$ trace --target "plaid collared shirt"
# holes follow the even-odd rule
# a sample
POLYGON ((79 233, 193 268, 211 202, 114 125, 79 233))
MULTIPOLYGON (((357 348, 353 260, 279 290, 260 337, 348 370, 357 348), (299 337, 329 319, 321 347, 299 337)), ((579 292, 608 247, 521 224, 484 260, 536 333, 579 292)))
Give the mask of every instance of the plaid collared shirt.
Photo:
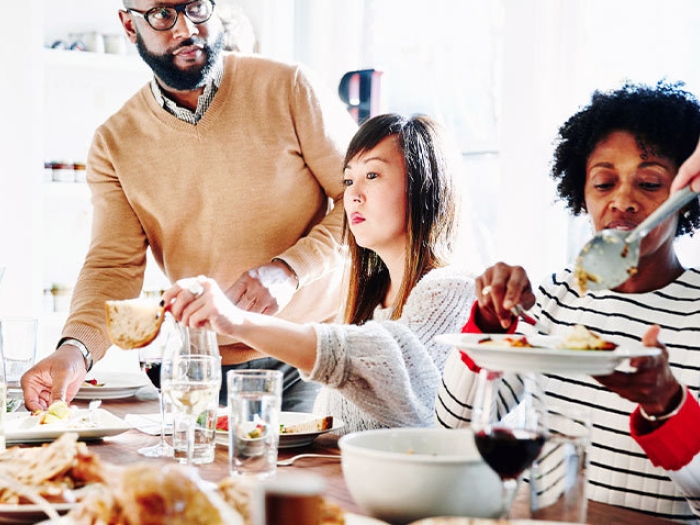
POLYGON ((202 117, 210 105, 220 85, 223 74, 223 62, 220 60, 206 84, 203 93, 199 96, 196 110, 194 112, 186 108, 179 106, 172 100, 167 98, 154 77, 151 82, 151 90, 157 102, 167 111, 178 119, 195 126, 202 117))

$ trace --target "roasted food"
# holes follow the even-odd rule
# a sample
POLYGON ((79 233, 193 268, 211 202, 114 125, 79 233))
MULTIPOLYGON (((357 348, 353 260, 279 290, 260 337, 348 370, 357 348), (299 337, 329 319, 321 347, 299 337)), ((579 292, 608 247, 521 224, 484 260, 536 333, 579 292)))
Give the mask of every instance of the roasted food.
MULTIPOLYGON (((251 494, 252 486, 244 480, 225 478, 216 485, 202 480, 196 469, 175 464, 157 465, 145 462, 121 466, 105 462, 88 450, 87 444, 77 441, 78 434, 67 432, 50 444, 37 448, 12 447, 0 455, 0 504, 27 504, 35 502, 22 494, 30 492, 35 497, 54 503, 77 503, 67 515, 65 522, 76 525, 250 525, 251 494)), ((338 506, 320 498, 318 505, 321 525, 344 525, 344 512, 338 506)))
POLYGON ((315 432, 332 429, 333 425, 333 416, 326 416, 317 418, 301 423, 290 425, 280 425, 280 434, 294 434, 315 432))
MULTIPOLYGON (((78 434, 68 432, 62 435, 53 442, 38 448, 29 448, 13 447, 0 454, 0 477, 11 479, 36 494, 51 502, 58 503, 74 503, 86 495, 86 487, 96 482, 102 481, 104 475, 108 475, 105 468, 98 464, 97 458, 89 452, 85 444, 77 441, 78 434)), ((27 498, 12 487, 0 482, 0 504, 21 504, 30 502, 27 498)))
POLYGON ((156 338, 160 330, 164 317, 164 307, 152 301, 144 299, 128 299, 130 300, 109 301, 105 303, 106 308, 107 328, 109 339, 115 345, 123 349, 136 349, 146 346, 156 338))
POLYGON ((515 347, 533 347, 533 345, 529 342, 525 336, 511 336, 498 339, 493 339, 489 337, 480 340, 479 343, 481 345, 504 346, 515 347))
POLYGON ((617 344, 605 340, 592 332, 586 327, 580 324, 574 326, 572 330, 562 341, 560 345, 562 348, 582 350, 598 350, 609 351, 617 348, 617 344))
POLYGON ((176 465, 165 465, 155 469, 151 463, 138 463, 120 469, 117 475, 97 491, 92 492, 78 507, 70 512, 69 516, 76 525, 118 524, 123 525, 224 525, 242 524, 243 520, 237 511, 227 504, 215 490, 208 490, 203 481, 199 477, 196 470, 176 465))

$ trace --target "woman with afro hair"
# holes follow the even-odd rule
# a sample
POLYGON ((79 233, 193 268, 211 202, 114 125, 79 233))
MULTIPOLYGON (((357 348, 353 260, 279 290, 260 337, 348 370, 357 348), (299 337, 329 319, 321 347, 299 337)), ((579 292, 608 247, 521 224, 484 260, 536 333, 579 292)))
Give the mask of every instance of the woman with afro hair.
MULTIPOLYGON (((577 323, 621 347, 643 344, 660 348, 660 356, 631 359, 631 370, 598 377, 551 375, 541 377, 549 401, 558 405, 585 406, 592 414, 588 499, 623 507, 683 523, 698 523, 700 514, 700 407, 697 400, 700 387, 700 268, 683 268, 673 245, 677 235, 690 234, 700 225, 700 209, 696 200, 660 224, 642 242, 638 271, 614 290, 580 290, 571 267, 553 274, 534 290, 523 267, 497 263, 477 278, 477 298, 463 331, 479 333, 531 332, 532 326, 519 324, 510 309, 521 303, 554 335, 567 336, 577 323)), ((560 127, 550 175, 557 181, 558 194, 573 215, 587 214, 596 232, 605 229, 632 230, 667 199, 680 166, 693 152, 700 136, 700 106, 695 97, 676 84, 660 82, 655 87, 629 83, 611 92, 595 91, 590 102, 560 127)), ((435 408, 437 425, 453 428, 469 424, 471 416, 472 393, 479 368, 467 355, 455 350, 448 359, 435 408)), ((517 400, 518 374, 505 374, 503 384, 502 409, 507 411, 517 400)))

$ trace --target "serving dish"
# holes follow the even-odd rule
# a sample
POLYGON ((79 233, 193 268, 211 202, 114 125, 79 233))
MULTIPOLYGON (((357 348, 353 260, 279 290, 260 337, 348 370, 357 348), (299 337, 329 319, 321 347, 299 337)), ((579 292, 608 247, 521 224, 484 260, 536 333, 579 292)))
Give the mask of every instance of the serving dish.
POLYGON ((5 425, 5 437, 8 444, 34 443, 49 442, 68 431, 77 433, 80 439, 86 440, 103 438, 120 434, 132 428, 129 424, 120 418, 103 409, 96 409, 94 424, 88 419, 88 409, 77 409, 70 420, 47 424, 39 424, 39 416, 34 416, 27 412, 15 412, 6 414, 5 425))

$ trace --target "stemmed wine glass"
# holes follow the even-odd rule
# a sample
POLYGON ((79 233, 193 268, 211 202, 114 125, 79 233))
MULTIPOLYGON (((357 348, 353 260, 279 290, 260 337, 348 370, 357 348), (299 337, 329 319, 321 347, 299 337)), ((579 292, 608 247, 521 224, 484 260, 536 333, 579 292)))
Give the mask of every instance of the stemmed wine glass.
POLYGON ((195 429, 198 417, 205 411, 217 403, 221 382, 221 360, 215 340, 215 336, 210 332, 199 329, 183 328, 184 342, 169 349, 163 358, 161 372, 161 389, 173 404, 173 411, 183 418, 186 425, 186 464, 192 464, 195 446, 195 429), (214 343, 210 344, 213 336, 214 343))
POLYGON ((139 361, 141 370, 145 373, 158 392, 160 411, 160 441, 157 445, 139 448, 138 453, 147 457, 173 457, 174 451, 173 447, 168 444, 165 439, 165 400, 161 388, 161 369, 163 356, 168 345, 178 345, 180 334, 175 323, 170 314, 166 314, 158 337, 151 343, 139 349, 139 361))
POLYGON ((502 519, 508 519, 518 484, 518 480, 524 471, 530 467, 542 450, 548 435, 546 416, 545 396, 534 373, 521 373, 510 377, 507 389, 500 390, 503 383, 503 373, 482 369, 479 374, 471 424, 477 448, 485 461, 499 476, 502 482, 502 519))

